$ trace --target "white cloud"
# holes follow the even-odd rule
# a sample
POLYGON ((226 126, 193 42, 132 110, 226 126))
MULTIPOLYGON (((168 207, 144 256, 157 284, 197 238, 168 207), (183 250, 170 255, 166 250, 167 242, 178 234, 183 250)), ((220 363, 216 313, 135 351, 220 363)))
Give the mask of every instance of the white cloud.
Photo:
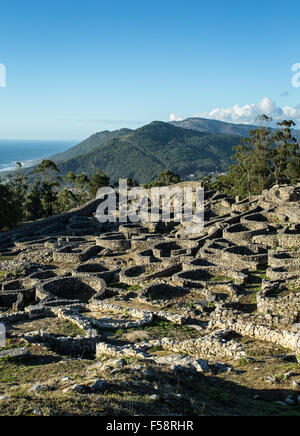
POLYGON ((181 115, 182 114, 179 114, 171 113, 169 117, 169 121, 171 122, 172 121, 182 121, 183 119, 181 115))
POLYGON ((292 78, 291 82, 293 87, 298 88, 300 87, 300 72, 298 71, 300 68, 300 63, 297 63, 292 66, 292 72, 296 72, 295 73, 292 78))
POLYGON ((210 119, 214 119, 226 122, 245 124, 254 124, 256 117, 262 114, 265 114, 273 118, 274 121, 281 121, 284 119, 290 119, 294 120, 300 126, 300 105, 295 107, 287 106, 282 108, 277 106, 275 102, 266 96, 261 102, 254 104, 250 104, 243 106, 235 105, 232 107, 223 109, 221 108, 216 108, 209 112, 195 114, 194 117, 201 117, 210 119))

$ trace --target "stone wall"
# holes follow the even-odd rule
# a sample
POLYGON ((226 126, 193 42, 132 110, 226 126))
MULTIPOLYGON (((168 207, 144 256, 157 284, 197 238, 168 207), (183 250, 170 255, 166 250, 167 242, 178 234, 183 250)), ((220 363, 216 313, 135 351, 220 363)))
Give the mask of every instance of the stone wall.
POLYGON ((269 342, 273 343, 287 349, 295 351, 297 335, 289 331, 285 330, 274 329, 265 325, 260 325, 255 321, 246 321, 242 314, 224 313, 222 310, 218 309, 211 314, 211 319, 208 328, 212 330, 219 329, 229 329, 241 335, 250 337, 260 341, 269 342))
POLYGON ((228 340, 224 339, 228 336, 228 331, 223 330, 213 332, 213 333, 197 339, 181 341, 181 342, 176 341, 166 338, 159 340, 150 341, 151 345, 162 348, 165 350, 181 353, 198 358, 209 358, 207 359, 223 358, 238 359, 247 357, 247 355, 241 344, 233 340, 228 340))
POLYGON ((300 292, 295 294, 290 291, 290 294, 282 297, 277 293, 286 289, 286 286, 281 283, 277 282, 273 282, 265 281, 261 291, 257 293, 257 307, 258 313, 278 315, 286 320, 286 323, 292 324, 298 321, 300 314, 300 292))
POLYGON ((82 294, 87 300, 93 296, 98 295, 96 296, 104 295, 106 287, 106 283, 100 278, 93 276, 86 275, 79 275, 71 277, 60 277, 53 279, 48 280, 43 283, 40 283, 37 287, 36 294, 38 298, 42 300, 52 298, 68 298, 67 295, 71 293, 70 299, 81 299, 82 294))
POLYGON ((26 235, 47 234, 47 228, 50 226, 54 228, 56 226, 60 226, 64 227, 68 224, 70 219, 75 216, 90 216, 96 212, 98 206, 102 201, 97 199, 96 200, 92 200, 86 204, 80 207, 58 215, 53 216, 40 220, 20 226, 11 231, 3 232, 0 235, 0 246, 3 244, 8 244, 18 238, 26 235))

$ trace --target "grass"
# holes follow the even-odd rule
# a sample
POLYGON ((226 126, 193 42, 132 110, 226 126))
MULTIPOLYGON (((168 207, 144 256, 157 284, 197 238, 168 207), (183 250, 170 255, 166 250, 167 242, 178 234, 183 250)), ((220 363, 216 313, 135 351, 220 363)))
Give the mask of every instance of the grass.
POLYGON ((296 287, 292 286, 289 288, 290 292, 291 292, 296 294, 300 292, 300 287, 296 287))
MULTIPOLYGON (((290 390, 291 380, 286 380, 284 374, 289 371, 294 372, 296 379, 300 374, 300 366, 294 363, 284 363, 272 357, 263 364, 265 357, 258 362, 247 361, 243 359, 233 364, 239 371, 217 375, 209 374, 193 374, 177 373, 165 367, 156 366, 152 361, 141 362, 134 358, 125 358, 125 367, 118 372, 113 373, 96 368, 92 369, 95 362, 84 359, 74 359, 63 362, 61 357, 33 345, 30 347, 31 357, 27 362, 5 361, 0 362, 0 395, 8 395, 9 399, 0 403, 0 415, 32 416, 35 409, 40 409, 43 415, 56 416, 180 416, 300 416, 300 406, 284 407, 274 403, 296 393, 290 390), (95 378, 105 378, 108 387, 101 394, 91 393, 80 394, 71 390, 64 392, 65 387, 69 389, 75 384, 86 384, 95 378), (52 391, 34 393, 29 389, 35 384, 49 385, 52 391), (276 374, 277 385, 275 389, 264 381, 267 376, 276 374), (155 400, 149 398, 155 393, 160 397, 155 400), (260 401, 254 400, 254 395, 260 395, 260 401), (62 377, 70 377, 71 381, 63 381, 62 377), (141 370, 134 369, 136 364, 141 365, 141 370), (260 364, 260 369, 255 368, 260 364)), ((175 327, 172 324, 158 321, 151 327, 165 331, 175 327)), ((151 351, 159 355, 164 352, 157 347, 151 351)), ((117 334, 122 334, 121 329, 117 334)))
POLYGON ((24 334, 22 333, 29 331, 40 331, 42 330, 48 333, 53 334, 60 336, 84 336, 86 335, 85 331, 81 329, 74 323, 68 320, 57 318, 45 317, 43 318, 39 318, 22 322, 16 323, 13 329, 13 331, 24 334))
POLYGON ((0 352, 3 351, 15 348, 15 345, 11 343, 11 340, 10 339, 6 339, 6 346, 4 347, 0 347, 0 352))
POLYGON ((249 365, 250 364, 249 360, 248 360, 244 358, 240 358, 238 362, 238 365, 241 367, 245 367, 249 365))
POLYGON ((182 373, 176 373, 165 368, 160 368, 150 363, 146 366, 152 372, 148 375, 141 371, 130 370, 130 365, 138 363, 135 359, 126 359, 127 369, 116 374, 104 373, 108 384, 107 388, 102 394, 86 394, 82 395, 72 391, 63 392, 64 388, 76 384, 83 384, 95 375, 89 369, 91 362, 84 360, 73 360, 65 364, 58 362, 51 362, 47 365, 24 364, 8 362, 0 363, 0 392, 9 395, 9 400, 0 403, 0 415, 32 416, 35 409, 41 410, 44 415, 53 416, 73 416, 77 415, 92 416, 168 416, 172 415, 183 416, 300 416, 300 407, 285 408, 274 403, 274 399, 268 400, 255 401, 252 397, 257 393, 264 397, 264 392, 249 388, 243 385, 239 386, 231 380, 197 374, 191 377, 182 373), (35 383, 53 385, 53 391, 34 393, 30 391, 30 387, 35 383), (61 379, 66 376, 71 377, 72 381, 63 383, 61 379), (153 400, 149 397, 154 393, 158 394, 159 399, 153 400))
POLYGON ((14 260, 17 258, 14 256, 0 256, 0 263, 3 262, 14 260))
POLYGON ((115 331, 115 335, 118 337, 122 337, 122 336, 124 332, 122 329, 118 329, 115 331))
POLYGON ((249 274, 245 284, 245 290, 257 292, 261 290, 262 286, 262 281, 265 280, 263 279, 268 280, 268 278, 266 274, 266 269, 262 269, 262 270, 251 271, 249 274))
POLYGON ((155 320, 152 324, 143 327, 131 328, 125 330, 121 329, 113 330, 108 330, 102 331, 106 341, 112 344, 119 345, 124 345, 132 342, 145 341, 144 336, 147 336, 148 340, 153 340, 160 339, 165 337, 179 341, 190 339, 194 339, 199 337, 199 333, 198 331, 187 326, 179 326, 167 321, 163 321, 155 320), (139 333, 143 333, 144 335, 139 336, 139 333))
POLYGON ((233 282, 235 281, 231 278, 224 276, 216 276, 211 278, 207 281, 212 282, 222 282, 229 281, 233 282))
POLYGON ((109 287, 122 289, 127 290, 138 291, 142 289, 142 287, 138 285, 130 285, 123 283, 114 283, 110 285, 111 286, 109 287))
POLYGON ((84 330, 79 328, 77 325, 67 320, 64 320, 61 326, 61 334, 67 336, 85 336, 86 334, 84 330))
POLYGON ((257 310, 257 305, 256 294, 261 291, 262 287, 262 283, 264 279, 268 279, 266 274, 267 264, 264 268, 249 272, 248 277, 242 289, 244 293, 240 298, 240 309, 247 313, 255 313, 257 310))
POLYGON ((147 326, 136 329, 134 330, 142 330, 148 333, 151 339, 160 339, 164 337, 180 341, 190 339, 198 338, 199 334, 196 330, 184 325, 182 326, 176 325, 171 322, 167 321, 163 321, 155 320, 152 324, 147 326))
MULTIPOLYGON (((37 345, 29 345, 30 356, 27 361, 19 361, 8 359, 0 361, 0 395, 8 395, 9 399, 0 403, 0 415, 18 415, 33 416, 35 408, 41 410, 44 415, 57 416, 73 416, 77 415, 92 416, 239 416, 300 416, 300 406, 282 407, 274 402, 283 400, 288 396, 297 394, 291 388, 291 380, 300 378, 300 366, 295 363, 283 362, 278 356, 288 355, 289 351, 280 348, 268 343, 263 343, 244 337, 238 339, 252 360, 242 359, 238 361, 220 360, 234 368, 231 372, 215 372, 204 374, 193 374, 177 373, 167 367, 156 365, 152 359, 141 361, 135 358, 124 358, 126 366, 115 372, 99 368, 92 368, 96 362, 94 355, 89 359, 69 359, 37 345), (64 392, 75 384, 87 384, 91 379, 104 378, 108 384, 105 392, 80 394, 71 390, 64 392), (33 384, 48 384, 53 387, 52 391, 34 393, 30 389, 33 384), (272 387, 265 379, 272 374, 277 380, 272 387), (285 373, 292 370, 294 375, 286 380, 285 373), (160 397, 155 400, 149 398, 155 393, 160 397), (62 377, 71 377, 71 381, 62 381, 62 377), (253 398, 258 395, 262 398, 258 401, 253 398)), ((156 319, 153 323, 144 327, 129 329, 120 329, 100 332, 106 342, 121 345, 145 340, 142 333, 148 336, 146 340, 166 338, 182 341, 199 337, 199 332, 187 326, 176 325, 170 322, 156 319)), ((28 331, 34 328, 56 330, 58 334, 69 336, 83 335, 83 331, 71 322, 48 317, 41 320, 32 320, 27 324, 22 322, 19 328, 28 331)), ((263 269, 249 273, 242 301, 250 305, 256 303, 256 292, 261 289, 261 284, 266 275, 263 269)), ((169 355, 174 353, 156 347, 151 350, 151 357, 169 355)), ((140 287, 118 283, 111 286, 126 290, 139 290, 140 287)), ((12 338, 7 344, 6 349, 24 345, 12 338)), ((123 316, 134 303, 130 301, 124 308, 123 316)), ((193 303, 186 300, 186 304, 193 308, 193 303)), ((226 277, 216 277, 218 281, 226 277)), ((164 310, 173 310, 170 306, 164 310)))

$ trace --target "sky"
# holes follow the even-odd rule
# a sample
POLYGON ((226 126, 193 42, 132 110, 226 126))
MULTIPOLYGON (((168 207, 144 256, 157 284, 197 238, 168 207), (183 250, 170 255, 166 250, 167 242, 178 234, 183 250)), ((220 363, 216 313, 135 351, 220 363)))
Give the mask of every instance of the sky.
POLYGON ((300 125, 300 29, 299 24, 300 2, 292 0, 285 4, 275 0, 253 0, 245 2, 229 0, 212 0, 208 2, 191 0, 152 0, 147 2, 132 0, 53 0, 49 1, 31 0, 11 0, 0 4, 0 139, 58 139, 81 140, 98 131, 119 129, 123 127, 136 128, 154 120, 166 121, 197 116, 239 123, 252 123, 257 115, 265 112, 276 120, 292 118, 300 125), (6 72, 5 87, 1 87, 4 81, 4 68, 6 72))

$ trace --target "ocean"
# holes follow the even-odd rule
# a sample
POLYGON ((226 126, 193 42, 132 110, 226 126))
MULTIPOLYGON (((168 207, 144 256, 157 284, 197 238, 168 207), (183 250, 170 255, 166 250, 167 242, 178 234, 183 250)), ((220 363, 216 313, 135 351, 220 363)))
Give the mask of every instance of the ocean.
POLYGON ((21 162, 24 167, 28 167, 33 165, 42 159, 51 156, 51 155, 65 151, 81 141, 43 140, 0 140, 0 172, 14 170, 17 162, 21 162))

